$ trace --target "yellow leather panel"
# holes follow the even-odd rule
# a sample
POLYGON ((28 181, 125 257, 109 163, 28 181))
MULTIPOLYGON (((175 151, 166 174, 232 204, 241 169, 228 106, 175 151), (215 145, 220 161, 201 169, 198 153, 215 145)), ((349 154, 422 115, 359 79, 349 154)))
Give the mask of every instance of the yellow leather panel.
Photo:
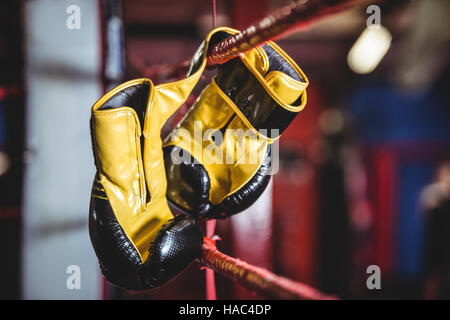
POLYGON ((299 93, 303 92, 306 88, 307 84, 296 80, 292 78, 286 74, 280 71, 273 71, 265 76, 265 78, 268 84, 272 89, 274 93, 278 96, 280 100, 287 104, 293 104, 298 99, 300 95, 299 93))

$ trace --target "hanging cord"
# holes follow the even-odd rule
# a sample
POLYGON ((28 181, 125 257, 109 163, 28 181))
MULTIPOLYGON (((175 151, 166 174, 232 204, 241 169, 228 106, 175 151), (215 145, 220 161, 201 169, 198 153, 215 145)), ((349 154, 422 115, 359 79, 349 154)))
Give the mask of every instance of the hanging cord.
MULTIPOLYGON (((206 268, 205 276, 206 278, 206 300, 217 300, 217 295, 216 291, 214 271, 210 268, 206 268)), ((213 238, 215 231, 216 224, 216 220, 208 220, 206 223, 206 236, 209 238, 213 238)), ((212 23, 213 29, 216 28, 216 1, 212 0, 212 23)))
POLYGON ((214 0, 212 0, 212 22, 213 28, 216 28, 217 27, 216 22, 216 1, 214 0))
POLYGON ((266 269, 251 265, 244 261, 230 257, 218 251, 214 239, 205 238, 202 252, 201 263, 205 266, 230 279, 239 283, 248 289, 257 293, 262 296, 274 299, 289 299, 312 300, 339 300, 335 296, 324 294, 316 289, 305 284, 301 283, 276 275, 266 269))

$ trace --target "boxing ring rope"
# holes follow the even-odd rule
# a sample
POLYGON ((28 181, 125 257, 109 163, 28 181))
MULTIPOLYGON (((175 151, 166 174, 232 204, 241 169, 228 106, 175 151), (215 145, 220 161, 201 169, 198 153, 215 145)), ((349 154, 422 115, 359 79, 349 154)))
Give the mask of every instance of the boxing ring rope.
MULTIPOLYGON (((210 50, 207 57, 207 62, 209 66, 221 64, 251 49, 261 45, 270 40, 278 39, 287 35, 299 29, 307 27, 318 20, 330 15, 335 14, 364 3, 369 2, 366 0, 298 0, 278 9, 271 14, 250 26, 243 31, 227 38, 214 46, 210 50)), ((372 3, 380 0, 371 1, 372 3)))
POLYGON ((228 278, 239 283, 248 289, 261 295, 268 298, 285 299, 318 300, 338 300, 335 296, 324 294, 314 288, 302 283, 296 282, 287 278, 276 275, 266 269, 251 265, 246 262, 226 255, 217 250, 214 240, 205 237, 203 246, 201 261, 203 265, 228 278))
MULTIPOLYGON (((383 0, 298 0, 290 3, 283 7, 279 8, 271 14, 248 27, 244 30, 220 42, 210 48, 207 57, 207 66, 213 67, 223 63, 251 49, 261 45, 270 40, 274 40, 282 38, 296 31, 307 28, 317 21, 327 17, 367 3, 376 3, 383 0)), ((146 76, 153 77, 157 77, 162 73, 166 79, 175 79, 183 77, 186 69, 190 65, 190 60, 186 60, 174 65, 154 65, 150 67, 138 66, 138 69, 145 70, 146 76)), ((214 0, 212 20, 215 27, 216 17, 215 12, 216 6, 214 0)))

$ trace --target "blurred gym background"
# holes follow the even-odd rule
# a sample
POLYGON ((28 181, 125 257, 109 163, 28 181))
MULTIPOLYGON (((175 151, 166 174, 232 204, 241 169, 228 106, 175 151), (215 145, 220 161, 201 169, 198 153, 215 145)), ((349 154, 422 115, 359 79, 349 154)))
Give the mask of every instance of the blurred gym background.
MULTIPOLYGON (((218 222, 216 233, 223 239, 217 243, 222 252, 344 298, 395 299, 450 298, 450 113, 449 24, 450 2, 446 0, 400 0, 379 2, 382 28, 375 34, 365 27, 369 15, 365 6, 328 18, 309 29, 277 41, 298 63, 310 79, 307 107, 280 139, 280 170, 260 200, 248 210, 228 220, 218 222), (378 265, 381 271, 381 290, 369 290, 366 285, 369 265, 378 265)), ((90 143, 89 129, 90 107, 104 92, 120 82, 137 77, 149 77, 156 83, 168 81, 183 69, 180 62, 190 58, 212 25, 212 0, 9 0, 0 2, 0 240, 4 245, 0 269, 0 299, 205 299, 204 271, 195 263, 167 286, 148 292, 124 291, 105 282, 99 271, 97 260, 89 241, 87 221, 91 184, 95 170, 90 143), (66 282, 73 270, 69 266, 78 266, 82 286, 70 290, 66 282)), ((217 0, 217 24, 242 29, 288 2, 284 0, 217 0)), ((236 284, 216 274, 218 299, 261 298, 236 284)), ((195 89, 191 98, 172 119, 170 125, 174 125, 208 81, 207 75, 195 89)))

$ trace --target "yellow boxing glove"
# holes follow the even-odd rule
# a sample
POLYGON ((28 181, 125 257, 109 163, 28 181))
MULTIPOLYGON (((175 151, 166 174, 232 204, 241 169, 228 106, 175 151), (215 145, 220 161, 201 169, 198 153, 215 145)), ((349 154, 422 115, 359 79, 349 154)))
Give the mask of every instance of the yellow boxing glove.
MULTIPOLYGON (((164 146, 164 158, 168 182, 167 196, 169 201, 184 212, 189 213, 199 218, 223 218, 239 212, 250 206, 262 193, 268 184, 271 172, 271 146, 304 107, 306 103, 306 88, 309 80, 294 61, 280 48, 274 43, 269 41, 265 44, 233 59, 220 66, 216 75, 197 100, 183 119, 166 140, 164 146)), ((214 38, 221 40, 239 31, 228 28, 219 28, 214 31, 214 38)))
POLYGON ((166 200, 166 178, 163 159, 162 142, 160 136, 162 127, 167 120, 185 101, 200 77, 206 65, 206 52, 210 39, 211 33, 192 60, 188 77, 175 82, 154 86, 150 79, 138 79, 127 82, 113 89, 94 104, 91 119, 92 142, 97 172, 93 185, 90 207, 89 226, 91 241, 100 262, 102 272, 110 282, 128 289, 143 290, 161 285, 176 275, 201 254, 203 238, 201 230, 192 217, 187 215, 178 215, 173 217, 166 200))

